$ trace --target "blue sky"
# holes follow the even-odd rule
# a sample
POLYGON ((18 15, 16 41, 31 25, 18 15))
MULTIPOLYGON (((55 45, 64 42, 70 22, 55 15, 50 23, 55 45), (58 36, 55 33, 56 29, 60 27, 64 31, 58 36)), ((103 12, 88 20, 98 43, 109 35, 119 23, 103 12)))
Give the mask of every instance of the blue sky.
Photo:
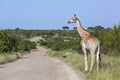
POLYGON ((86 28, 90 26, 93 26, 100 25, 104 27, 112 27, 116 24, 120 24, 120 0, 0 0, 0 29, 10 29, 19 28, 17 27, 24 29, 60 29, 64 26, 68 26, 72 28, 71 29, 77 25, 73 24, 67 24, 67 21, 75 14, 79 17, 84 28, 86 28))

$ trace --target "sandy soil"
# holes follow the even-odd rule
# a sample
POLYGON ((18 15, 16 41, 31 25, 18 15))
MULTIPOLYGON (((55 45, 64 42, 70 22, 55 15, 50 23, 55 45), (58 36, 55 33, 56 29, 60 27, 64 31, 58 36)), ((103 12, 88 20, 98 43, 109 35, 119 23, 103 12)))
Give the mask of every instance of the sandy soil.
POLYGON ((72 68, 64 62, 58 59, 54 58, 48 56, 47 53, 46 49, 42 48, 43 47, 38 47, 38 49, 33 51, 29 54, 26 55, 22 57, 18 60, 14 62, 3 65, 1 65, 0 70, 0 80, 85 80, 85 78, 79 73, 78 73, 72 68))

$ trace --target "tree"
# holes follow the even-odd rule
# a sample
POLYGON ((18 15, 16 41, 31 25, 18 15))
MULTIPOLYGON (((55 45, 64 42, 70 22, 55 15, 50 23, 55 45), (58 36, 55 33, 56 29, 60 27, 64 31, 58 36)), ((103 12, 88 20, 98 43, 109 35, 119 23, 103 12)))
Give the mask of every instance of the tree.
POLYGON ((87 28, 88 31, 93 32, 94 32, 95 28, 90 26, 90 27, 87 28))
POLYGON ((107 31, 113 30, 109 27, 104 30, 107 31))
POLYGON ((21 29, 19 28, 15 28, 15 31, 19 31, 21 29))
POLYGON ((75 30, 78 28, 76 27, 72 28, 75 30))
POLYGON ((105 30, 104 27, 103 27, 99 25, 95 26, 95 29, 101 31, 105 30))
POLYGON ((63 26, 62 29, 67 30, 70 28, 67 26, 63 26))

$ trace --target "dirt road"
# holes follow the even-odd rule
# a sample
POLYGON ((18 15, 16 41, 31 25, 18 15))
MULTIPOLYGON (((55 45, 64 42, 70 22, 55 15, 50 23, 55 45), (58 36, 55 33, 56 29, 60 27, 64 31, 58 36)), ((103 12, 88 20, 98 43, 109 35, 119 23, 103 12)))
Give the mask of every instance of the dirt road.
POLYGON ((14 62, 3 65, 1 65, 0 70, 0 80, 86 80, 81 76, 82 75, 75 72, 75 71, 64 62, 59 60, 58 59, 49 57, 46 53, 47 51, 43 48, 39 47, 38 50, 30 52, 32 53, 30 54, 29 54, 14 62))

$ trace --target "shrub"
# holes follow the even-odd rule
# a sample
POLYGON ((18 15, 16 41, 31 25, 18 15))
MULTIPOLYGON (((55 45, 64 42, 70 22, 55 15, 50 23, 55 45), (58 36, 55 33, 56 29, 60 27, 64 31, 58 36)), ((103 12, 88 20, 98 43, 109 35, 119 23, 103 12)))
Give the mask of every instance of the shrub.
POLYGON ((30 51, 31 49, 35 49, 36 48, 36 44, 33 42, 29 41, 29 40, 24 38, 20 35, 14 34, 8 34, 10 33, 4 30, 3 30, 1 31, 0 32, 0 53, 8 52, 12 52, 25 51, 30 51))
POLYGON ((120 42, 120 35, 119 37, 120 33, 120 27, 114 27, 114 29, 109 31, 104 32, 103 35, 100 36, 101 42, 102 47, 101 45, 102 49, 101 51, 105 54, 110 55, 120 55, 120 44, 119 46, 120 42))

